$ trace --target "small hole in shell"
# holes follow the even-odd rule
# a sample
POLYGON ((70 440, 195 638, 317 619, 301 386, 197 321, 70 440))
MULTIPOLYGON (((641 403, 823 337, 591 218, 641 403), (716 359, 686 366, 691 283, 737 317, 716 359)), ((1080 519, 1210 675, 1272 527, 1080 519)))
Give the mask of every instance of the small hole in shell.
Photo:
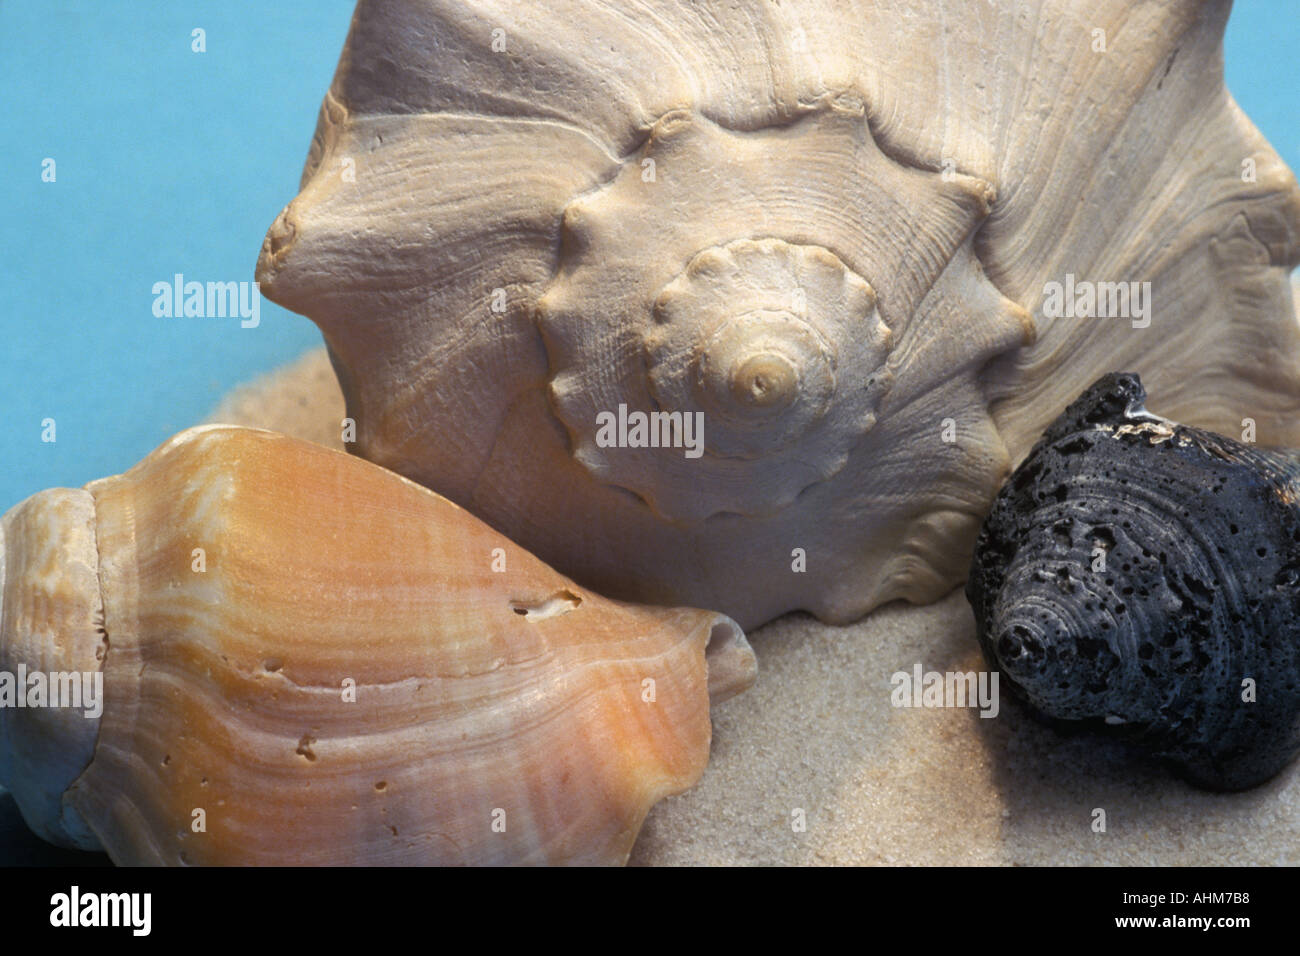
POLYGON ((568 589, 561 589, 539 602, 531 602, 516 600, 510 602, 510 606, 516 615, 523 616, 531 622, 540 622, 572 612, 581 606, 582 598, 568 589))

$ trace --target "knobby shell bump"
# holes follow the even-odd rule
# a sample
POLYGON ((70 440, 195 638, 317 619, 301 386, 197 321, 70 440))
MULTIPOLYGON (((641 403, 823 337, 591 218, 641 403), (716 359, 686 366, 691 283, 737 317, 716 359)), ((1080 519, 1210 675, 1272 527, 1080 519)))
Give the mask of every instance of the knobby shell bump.
POLYGON ((1110 732, 1172 762, 1193 782, 1209 789, 1234 790, 1255 786, 1279 772, 1300 750, 1300 460, 1290 453, 1259 448, 1150 414, 1142 407, 1147 394, 1136 374, 1111 374, 1096 382, 1051 426, 1003 490, 980 532, 967 593, 975 612, 979 641, 990 664, 1000 670, 1016 694, 1043 718, 1110 732))
POLYGON ((258 429, 208 426, 178 434, 129 472, 76 489, 50 489, 14 507, 0 524, 0 671, 102 673, 102 714, 55 707, 0 708, 0 776, 35 833, 64 846, 105 850, 118 864, 389 864, 624 863, 650 806, 697 781, 709 757, 711 704, 751 685, 756 663, 741 630, 724 615, 695 609, 638 607, 605 600, 560 575, 449 501, 361 459, 258 429))

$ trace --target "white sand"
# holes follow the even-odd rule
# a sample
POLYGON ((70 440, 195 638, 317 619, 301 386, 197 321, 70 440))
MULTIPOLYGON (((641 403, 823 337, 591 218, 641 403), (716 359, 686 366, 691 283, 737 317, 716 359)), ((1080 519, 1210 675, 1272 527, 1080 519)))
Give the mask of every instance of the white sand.
MULTIPOLYGON (((1065 738, 1037 724, 1004 697, 998 717, 983 720, 974 709, 913 709, 892 707, 890 675, 921 663, 926 671, 971 671, 982 667, 969 608, 960 591, 929 607, 891 605, 846 628, 823 625, 804 615, 789 615, 750 634, 761 668, 756 688, 716 708, 712 761, 697 788, 663 802, 651 812, 631 860, 636 864, 1300 864, 1300 789, 1293 786, 1295 766, 1254 792, 1229 795, 1202 793, 1116 745, 1092 736, 1065 738), (1105 810, 1106 832, 1093 832, 1095 809, 1105 810), (794 832, 794 810, 803 810, 807 830, 794 832)), ((323 349, 228 396, 211 420, 259 425, 338 447, 342 402, 323 349)))

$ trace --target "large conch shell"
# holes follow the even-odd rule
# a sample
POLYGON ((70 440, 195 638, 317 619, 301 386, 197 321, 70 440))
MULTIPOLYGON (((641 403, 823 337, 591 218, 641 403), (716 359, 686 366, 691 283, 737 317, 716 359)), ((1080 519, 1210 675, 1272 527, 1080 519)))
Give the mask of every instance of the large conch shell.
POLYGON ((66 708, 0 708, 0 776, 35 831, 58 844, 106 851, 122 864, 623 863, 650 806, 696 782, 706 764, 710 742, 709 703, 746 688, 754 677, 754 658, 735 622, 714 612, 619 605, 578 587, 458 507, 404 479, 347 455, 261 430, 208 425, 176 436, 127 473, 74 490, 52 488, 13 508, 0 523, 0 671, 103 673, 102 715, 66 708))
POLYGON ((453 498, 578 580, 619 597, 716 607, 750 626, 797 607, 839 623, 894 598, 929 601, 963 580, 976 530, 999 485, 1048 422, 1097 375, 1121 366, 1140 370, 1171 416, 1220 430, 1253 416, 1262 441, 1300 446, 1300 339, 1285 274, 1300 258, 1300 192, 1292 175, 1233 103, 1222 83, 1221 41, 1229 0, 1074 0, 737 3, 725 0, 361 0, 295 198, 270 228, 257 269, 264 293, 320 324, 358 430, 355 451, 453 498), (1151 283, 1149 300, 1130 318, 1075 318, 1043 303, 1075 283, 1151 283))

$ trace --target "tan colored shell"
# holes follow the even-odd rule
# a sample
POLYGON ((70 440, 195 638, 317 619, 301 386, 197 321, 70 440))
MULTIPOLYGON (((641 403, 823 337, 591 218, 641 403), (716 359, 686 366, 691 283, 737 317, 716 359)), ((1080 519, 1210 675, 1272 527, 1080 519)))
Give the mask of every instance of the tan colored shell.
POLYGON ((636 607, 607 601, 564 578, 456 506, 391 473, 343 454, 261 430, 210 426, 177 435, 128 473, 73 491, 46 491, 12 510, 2 521, 5 582, 0 663, 103 670, 106 706, 97 722, 65 710, 40 738, 11 711, 0 711, 0 770, 27 817, 44 836, 87 848, 101 847, 122 864, 623 863, 650 806, 698 780, 708 758, 710 693, 718 700, 751 684, 755 661, 737 625, 721 615, 698 610, 636 607))
POLYGON ((1221 42, 1228 0, 1182 0, 1134 6, 1129 0, 848 0, 635 0, 361 0, 304 172, 301 192, 270 228, 257 271, 265 293, 321 325, 358 431, 358 452, 451 497, 582 582, 620 597, 717 607, 751 626, 795 607, 841 622, 894 598, 929 601, 963 579, 975 531, 998 486, 1042 429, 1085 385, 1115 367, 1139 371, 1169 416, 1227 432, 1252 417, 1261 442, 1300 445, 1300 340, 1285 274, 1300 258, 1300 194, 1295 179, 1233 103, 1222 83, 1221 42), (1048 285, 1070 275, 1092 282, 1151 282, 1153 319, 1142 329, 1123 319, 1052 319, 1042 308, 1048 285), (703 454, 688 458, 680 447, 611 447, 597 442, 598 417, 618 412, 704 413, 703 454), (871 301, 817 297, 832 285, 803 271, 813 262, 832 263, 844 287, 869 291, 871 301))

